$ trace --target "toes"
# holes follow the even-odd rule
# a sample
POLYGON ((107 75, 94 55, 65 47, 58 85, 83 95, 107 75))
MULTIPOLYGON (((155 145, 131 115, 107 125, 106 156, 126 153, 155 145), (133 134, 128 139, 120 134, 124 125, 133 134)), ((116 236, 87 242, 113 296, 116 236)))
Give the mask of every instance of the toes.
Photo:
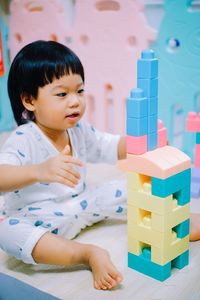
POLYGON ((95 280, 94 282, 94 288, 100 290, 101 289, 99 285, 95 280))

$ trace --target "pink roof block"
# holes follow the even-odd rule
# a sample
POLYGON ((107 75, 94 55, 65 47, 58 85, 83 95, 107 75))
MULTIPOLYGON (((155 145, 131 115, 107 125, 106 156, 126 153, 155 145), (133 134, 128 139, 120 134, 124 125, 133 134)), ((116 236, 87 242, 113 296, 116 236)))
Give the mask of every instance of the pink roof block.
POLYGON ((156 150, 146 152, 146 153, 139 155, 127 154, 127 159, 120 162, 119 165, 122 170, 127 171, 131 171, 163 179, 167 178, 173 175, 183 171, 191 167, 191 162, 188 156, 178 149, 171 146, 163 146, 165 147, 154 149, 156 150))

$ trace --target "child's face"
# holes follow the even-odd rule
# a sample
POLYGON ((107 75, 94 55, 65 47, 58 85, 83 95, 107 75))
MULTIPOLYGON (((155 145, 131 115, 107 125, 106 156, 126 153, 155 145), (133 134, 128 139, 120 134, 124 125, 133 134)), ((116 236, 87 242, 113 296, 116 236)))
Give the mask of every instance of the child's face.
POLYGON ((60 130, 64 130, 68 128, 74 127, 84 114, 85 108, 84 85, 81 76, 77 74, 70 73, 69 75, 65 75, 59 79, 54 79, 52 83, 48 84, 43 87, 38 89, 38 95, 37 99, 33 100, 35 118, 37 123, 50 129, 60 130))

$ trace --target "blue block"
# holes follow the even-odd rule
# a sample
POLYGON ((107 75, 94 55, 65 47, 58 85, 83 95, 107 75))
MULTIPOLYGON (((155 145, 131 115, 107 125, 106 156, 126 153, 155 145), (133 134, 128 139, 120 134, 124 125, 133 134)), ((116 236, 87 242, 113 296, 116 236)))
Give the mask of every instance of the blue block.
POLYGON ((148 115, 153 115, 157 114, 158 116, 158 99, 157 97, 153 97, 151 98, 147 98, 148 104, 148 115))
POLYGON ((178 203, 178 205, 182 205, 181 206, 186 204, 190 202, 190 190, 191 182, 189 182, 189 184, 185 187, 178 191, 174 193, 173 194, 174 198, 177 199, 178 203))
POLYGON ((196 135, 196 144, 200 144, 200 132, 197 132, 196 135))
POLYGON ((138 256, 131 253, 128 253, 128 267, 129 267, 144 274, 149 276, 157 280, 162 281, 166 280, 171 274, 171 262, 168 263, 162 266, 150 261, 147 257, 146 259, 143 255, 138 256))
POLYGON ((144 90, 144 94, 147 98, 158 97, 158 78, 148 79, 142 79, 138 78, 137 80, 137 84, 138 88, 142 89, 144 90))
MULTIPOLYGON (((186 189, 185 193, 186 193, 187 196, 187 188, 189 188, 190 184, 191 176, 191 169, 188 169, 165 179, 163 179, 152 177, 152 194, 156 196, 162 197, 166 197, 170 195, 179 191, 181 195, 181 190, 182 190, 186 189)), ((183 202, 184 199, 181 198, 183 202)), ((183 197, 183 195, 179 196, 182 197, 183 197)))
POLYGON ((153 115, 148 116, 148 134, 151 133, 157 133, 158 125, 158 118, 157 114, 153 115))
POLYGON ((190 223, 190 219, 188 219, 184 221, 173 228, 173 230, 177 233, 177 237, 179 238, 183 238, 188 235, 189 235, 190 223))
POLYGON ((158 137, 157 136, 157 132, 155 133, 148 133, 147 140, 148 138, 147 143, 147 147, 148 151, 151 151, 157 148, 157 141, 158 137))
POLYGON ((126 123, 127 121, 127 135, 134 136, 139 136, 146 135, 147 133, 147 117, 142 117, 144 118, 127 118, 126 123))
POLYGON ((137 65, 137 77, 140 78, 153 78, 158 77, 158 60, 159 59, 155 58, 155 54, 153 50, 146 50, 142 51, 141 59, 138 60, 137 65))
POLYGON ((144 92, 140 89, 135 89, 131 90, 131 95, 127 99, 126 105, 127 117, 133 118, 137 118, 144 117, 148 115, 148 104, 147 99, 148 98, 144 97, 144 92))
POLYGON ((172 267, 174 267, 180 269, 184 268, 185 266, 189 264, 189 250, 186 251, 173 260, 172 261, 172 267))

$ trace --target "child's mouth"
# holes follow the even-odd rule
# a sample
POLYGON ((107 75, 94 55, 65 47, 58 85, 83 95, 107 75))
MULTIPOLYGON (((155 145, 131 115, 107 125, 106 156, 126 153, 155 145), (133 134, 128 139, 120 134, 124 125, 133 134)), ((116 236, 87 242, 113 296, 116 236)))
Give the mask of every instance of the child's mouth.
POLYGON ((75 119, 79 117, 79 113, 74 113, 70 115, 65 116, 67 117, 65 118, 71 119, 75 119))

